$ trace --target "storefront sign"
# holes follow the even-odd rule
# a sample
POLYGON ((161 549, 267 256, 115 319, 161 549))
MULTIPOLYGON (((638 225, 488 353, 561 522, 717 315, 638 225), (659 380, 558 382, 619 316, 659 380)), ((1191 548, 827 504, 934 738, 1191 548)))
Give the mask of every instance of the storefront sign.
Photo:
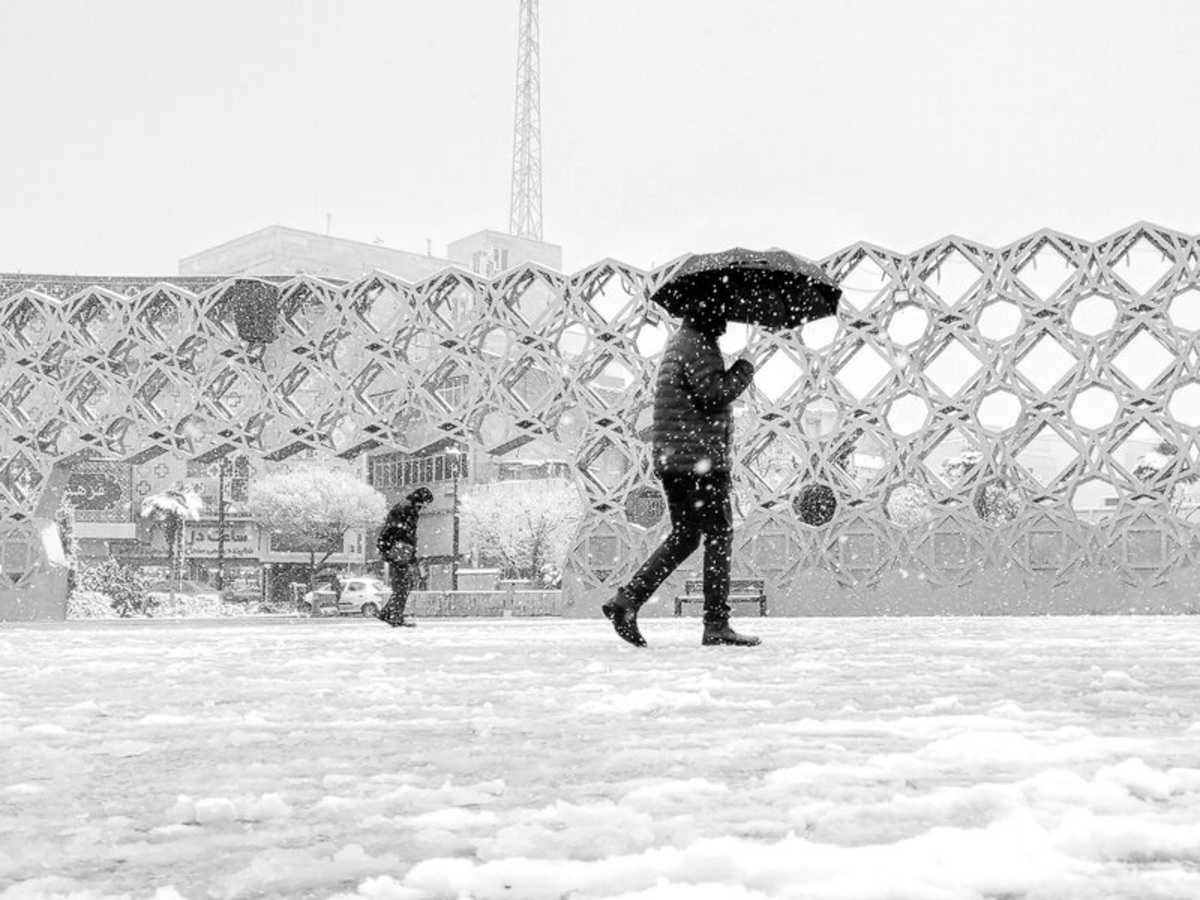
POLYGON ((84 461, 76 464, 68 477, 64 497, 75 509, 77 522, 128 522, 132 520, 131 496, 132 467, 127 463, 110 461, 84 461))
MULTIPOLYGON (((220 529, 217 523, 209 521, 187 523, 185 535, 185 553, 191 557, 217 557, 220 544, 220 529)), ((225 525, 224 556, 231 558, 238 557, 258 557, 257 528, 249 521, 227 521, 225 525)))

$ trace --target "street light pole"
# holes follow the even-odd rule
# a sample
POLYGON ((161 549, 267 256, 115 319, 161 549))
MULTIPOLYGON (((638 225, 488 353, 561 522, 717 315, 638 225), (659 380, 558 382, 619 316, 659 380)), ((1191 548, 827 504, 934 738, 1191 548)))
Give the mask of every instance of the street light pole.
POLYGON ((452 591, 458 592, 458 573, 460 546, 459 486, 462 459, 464 451, 456 447, 447 448, 446 454, 453 457, 452 490, 452 534, 451 585, 452 591))
POLYGON ((456 464, 453 481, 452 531, 452 554, 451 569, 452 591, 457 592, 459 587, 458 582, 459 550, 460 533, 458 495, 459 479, 459 472, 456 464))
POLYGON ((218 512, 217 557, 216 588, 219 594, 224 588, 226 527, 225 490, 225 481, 229 467, 228 457, 222 457, 218 464, 218 512))

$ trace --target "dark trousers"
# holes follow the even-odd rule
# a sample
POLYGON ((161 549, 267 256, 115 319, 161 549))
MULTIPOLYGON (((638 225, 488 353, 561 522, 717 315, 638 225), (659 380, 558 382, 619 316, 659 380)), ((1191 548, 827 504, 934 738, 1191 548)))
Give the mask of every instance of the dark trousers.
POLYGON ((380 618, 390 621, 394 621, 403 618, 407 601, 413 582, 413 574, 412 567, 389 564, 389 572, 391 591, 391 597, 379 614, 380 618))
POLYGON ((728 473, 715 472, 702 475, 664 473, 661 478, 666 496, 672 528, 667 537, 618 594, 623 601, 636 609, 645 603, 673 571, 704 542, 703 569, 704 617, 705 624, 727 623, 730 614, 729 595, 732 540, 731 480, 728 473))

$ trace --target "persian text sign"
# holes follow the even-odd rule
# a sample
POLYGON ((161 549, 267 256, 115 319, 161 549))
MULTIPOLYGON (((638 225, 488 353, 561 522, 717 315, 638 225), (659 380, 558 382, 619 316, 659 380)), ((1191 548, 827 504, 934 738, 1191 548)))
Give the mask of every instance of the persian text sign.
MULTIPOLYGON (((257 557, 259 548, 257 529, 252 522, 240 521, 227 521, 225 525, 224 552, 225 557, 257 557)), ((220 544, 220 528, 216 522, 207 522, 188 523, 185 538, 186 554, 191 557, 217 557, 220 544)))
POLYGON ((76 464, 69 476, 64 494, 68 502, 74 507, 77 521, 86 522, 128 522, 132 520, 131 494, 131 465, 120 461, 84 461, 76 464))

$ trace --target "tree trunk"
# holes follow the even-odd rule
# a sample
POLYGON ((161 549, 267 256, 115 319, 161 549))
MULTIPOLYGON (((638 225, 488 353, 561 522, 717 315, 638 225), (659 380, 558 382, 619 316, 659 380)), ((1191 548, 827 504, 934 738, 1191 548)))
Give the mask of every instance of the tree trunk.
POLYGON ((166 533, 168 561, 168 585, 169 603, 173 609, 175 605, 177 581, 177 552, 179 541, 179 523, 173 518, 169 518, 166 525, 166 533))

